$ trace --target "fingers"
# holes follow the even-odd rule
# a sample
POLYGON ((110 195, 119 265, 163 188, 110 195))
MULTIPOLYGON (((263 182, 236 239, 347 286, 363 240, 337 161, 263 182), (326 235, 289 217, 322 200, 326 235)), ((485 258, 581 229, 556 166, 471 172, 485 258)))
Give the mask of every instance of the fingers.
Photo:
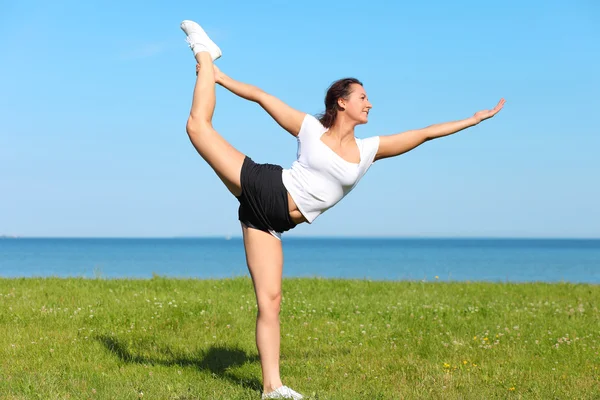
POLYGON ((491 110, 492 114, 493 115, 494 115, 502 109, 505 103, 505 100, 503 99, 501 99, 495 107, 491 110))

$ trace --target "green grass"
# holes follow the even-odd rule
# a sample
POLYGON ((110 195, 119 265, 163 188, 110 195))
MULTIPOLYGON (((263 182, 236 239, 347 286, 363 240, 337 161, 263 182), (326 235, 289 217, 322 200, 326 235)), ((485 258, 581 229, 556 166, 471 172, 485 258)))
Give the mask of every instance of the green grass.
MULTIPOLYGON (((284 383, 313 399, 596 399, 600 397, 600 287, 595 285, 413 282, 377 282, 313 279, 284 279, 282 310, 282 376, 284 383)), ((259 399, 262 386, 260 368, 254 338, 256 307, 250 278, 218 280, 181 280, 158 278, 147 280, 68 279, 0 279, 0 399, 259 399)))

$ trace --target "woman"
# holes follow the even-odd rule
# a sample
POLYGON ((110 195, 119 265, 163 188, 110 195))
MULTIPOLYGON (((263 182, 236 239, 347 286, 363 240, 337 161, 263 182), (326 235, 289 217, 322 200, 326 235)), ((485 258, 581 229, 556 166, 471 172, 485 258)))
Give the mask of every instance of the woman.
POLYGON ((400 134, 359 139, 354 136, 355 126, 367 123, 369 111, 372 106, 360 81, 352 78, 339 80, 331 85, 325 99, 326 110, 319 119, 296 110, 254 86, 236 81, 221 72, 212 62, 222 56, 220 49, 194 21, 182 21, 181 27, 197 61, 197 76, 190 115, 187 124, 187 132, 193 145, 240 203, 238 214, 241 224, 248 268, 252 278, 258 307, 256 330, 256 342, 262 367, 263 387, 262 399, 281 398, 302 399, 302 395, 283 385, 279 374, 280 328, 279 317, 281 296, 283 260, 281 234, 304 222, 311 223, 322 213, 337 203, 354 188, 373 162, 402 154, 429 140, 458 132, 493 116, 503 107, 504 99, 492 110, 479 111, 472 117, 464 120, 433 125, 423 129, 408 131, 400 134), (259 104, 286 130, 298 139, 298 158, 289 169, 270 164, 256 164, 248 157, 234 148, 214 130, 211 122, 215 106, 215 83, 241 97, 259 104))

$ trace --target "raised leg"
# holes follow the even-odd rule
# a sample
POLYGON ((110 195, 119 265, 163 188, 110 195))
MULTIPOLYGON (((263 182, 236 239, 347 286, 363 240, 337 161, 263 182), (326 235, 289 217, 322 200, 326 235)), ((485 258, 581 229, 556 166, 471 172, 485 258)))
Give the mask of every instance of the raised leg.
POLYGON ((280 323, 279 318, 282 290, 283 251, 281 241, 270 234, 256 229, 248 228, 242 224, 244 243, 248 268, 252 278, 258 307, 256 330, 256 342, 259 354, 262 370, 264 393, 268 393, 282 385, 279 368, 280 350, 280 323))
POLYGON ((193 145, 206 162, 210 165, 232 194, 238 197, 241 193, 240 172, 245 156, 225 140, 212 126, 212 119, 216 102, 215 87, 215 80, 212 57, 208 52, 200 52, 195 56, 199 65, 196 83, 194 88, 192 105, 186 128, 189 137, 193 145))

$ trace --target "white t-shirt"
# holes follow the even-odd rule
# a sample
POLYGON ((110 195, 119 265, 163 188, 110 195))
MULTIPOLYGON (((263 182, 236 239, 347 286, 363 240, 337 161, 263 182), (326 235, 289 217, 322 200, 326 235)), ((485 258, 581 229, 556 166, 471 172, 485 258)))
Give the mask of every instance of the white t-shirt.
POLYGON ((304 119, 299 133, 297 137, 298 143, 297 160, 293 162, 289 169, 283 169, 283 183, 299 210, 304 216, 308 223, 312 223, 318 216, 336 204, 352 190, 367 171, 373 162, 379 147, 379 136, 356 140, 360 154, 360 160, 358 164, 346 161, 321 141, 321 137, 327 130, 318 119, 308 113, 304 119))

